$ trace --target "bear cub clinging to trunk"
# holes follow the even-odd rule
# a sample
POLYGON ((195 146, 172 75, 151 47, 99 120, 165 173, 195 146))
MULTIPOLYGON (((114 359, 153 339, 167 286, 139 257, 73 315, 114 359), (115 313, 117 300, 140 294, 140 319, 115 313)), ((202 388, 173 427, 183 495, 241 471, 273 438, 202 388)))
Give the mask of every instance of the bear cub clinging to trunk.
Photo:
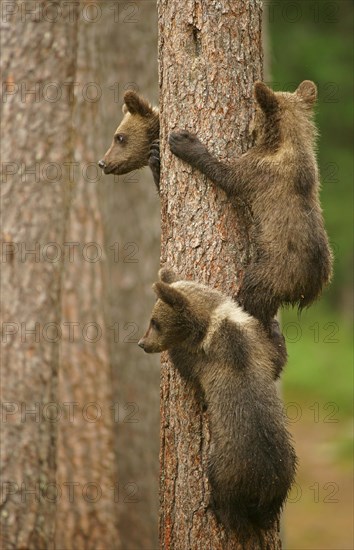
POLYGON ((294 93, 274 92, 261 82, 255 83, 256 112, 254 122, 255 146, 229 164, 218 161, 198 139, 187 131, 171 133, 169 140, 171 151, 177 156, 199 170, 226 193, 231 200, 237 196, 248 205, 253 219, 250 236, 255 246, 255 257, 246 268, 238 299, 247 311, 263 321, 266 326, 282 304, 297 305, 301 309, 311 304, 319 295, 331 277, 332 259, 319 201, 319 181, 315 150, 316 129, 313 120, 313 109, 317 96, 317 88, 312 81, 303 81, 294 93))
POLYGON ((261 529, 267 529, 278 517, 295 477, 296 457, 286 427, 281 403, 277 395, 274 379, 277 375, 276 358, 277 353, 261 323, 247 313, 236 303, 216 290, 191 281, 176 281, 175 273, 163 268, 159 274, 160 280, 153 286, 158 298, 153 310, 149 327, 139 344, 147 353, 157 353, 168 350, 173 363, 183 378, 192 383, 201 402, 207 406, 211 437, 208 474, 211 489, 212 503, 217 516, 229 529, 236 529, 245 539, 261 529))

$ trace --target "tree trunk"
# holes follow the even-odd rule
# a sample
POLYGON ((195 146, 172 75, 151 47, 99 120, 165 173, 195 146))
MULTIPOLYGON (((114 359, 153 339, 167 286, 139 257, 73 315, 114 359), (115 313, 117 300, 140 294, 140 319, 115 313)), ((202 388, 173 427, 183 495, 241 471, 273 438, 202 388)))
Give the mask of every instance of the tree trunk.
POLYGON ((54 2, 42 0, 30 5, 26 2, 8 2, 1 23, 3 94, 1 105, 2 139, 2 261, 2 286, 3 342, 1 391, 2 409, 1 458, 2 470, 1 520, 2 526, 1 549, 52 549, 53 545, 57 489, 55 485, 56 461, 56 427, 57 375, 58 371, 61 310, 61 283, 64 249, 63 245, 68 203, 68 164, 71 160, 72 136, 72 85, 75 80, 78 5, 65 3, 61 7, 61 16, 57 17, 54 2))
POLYGON ((93 550, 115 550, 120 547, 118 532, 118 507, 119 491, 114 450, 114 410, 112 388, 112 381, 107 328, 104 321, 104 288, 106 257, 103 235, 103 224, 98 198, 98 191, 100 172, 96 164, 102 145, 99 113, 100 89, 99 82, 100 54, 98 49, 99 35, 105 32, 106 19, 90 22, 96 15, 96 11, 87 9, 88 20, 80 16, 78 33, 79 38, 74 120, 75 133, 75 183, 66 241, 73 244, 65 266, 63 294, 63 334, 59 380, 60 404, 70 403, 72 408, 63 407, 67 413, 59 424, 58 457, 58 483, 62 490, 62 497, 58 504, 56 535, 57 549, 93 550))
MULTIPOLYGON (((116 452, 121 492, 118 505, 119 513, 119 530, 124 550, 156 549, 158 544, 159 394, 159 357, 143 354, 137 343, 145 328, 154 300, 151 288, 159 266, 160 232, 160 203, 149 168, 125 175, 113 177, 102 175, 100 191, 103 211, 109 278, 106 288, 106 303, 107 325, 116 329, 110 331, 111 356, 116 408, 116 452)), ((100 86, 105 93, 100 110, 100 130, 106 140, 97 159, 101 158, 111 141, 114 132, 122 117, 123 94, 129 88, 133 88, 157 105, 158 87, 157 64, 157 15, 155 2, 119 3, 119 16, 114 23, 109 1, 106 8, 111 17, 106 22, 106 32, 100 37, 101 65, 100 86)))
MULTIPOLYGON (((231 0, 201 2, 197 0, 187 0, 182 11, 176 2, 158 0, 159 29, 159 59, 162 173, 161 181, 162 233, 162 263, 174 267, 179 274, 220 289, 231 296, 235 296, 242 281, 243 266, 250 252, 246 232, 247 213, 240 204, 237 213, 228 202, 224 193, 218 190, 201 175, 179 160, 170 153, 167 143, 168 132, 185 128, 195 133, 222 159, 228 160, 245 151, 250 146, 249 131, 253 105, 253 82, 262 77, 262 51, 261 32, 262 10, 260 1, 241 0, 236 3, 231 0)), ((188 385, 182 379, 164 354, 162 368, 161 411, 161 431, 160 540, 163 549, 194 548, 231 549, 239 547, 236 533, 228 533, 217 523, 209 508, 209 490, 206 473, 208 449, 210 440, 207 422, 207 413, 203 414, 188 385)), ((269 548, 280 548, 277 529, 275 528, 265 535, 269 548)), ((250 541, 249 548, 258 548, 256 541, 250 541)))

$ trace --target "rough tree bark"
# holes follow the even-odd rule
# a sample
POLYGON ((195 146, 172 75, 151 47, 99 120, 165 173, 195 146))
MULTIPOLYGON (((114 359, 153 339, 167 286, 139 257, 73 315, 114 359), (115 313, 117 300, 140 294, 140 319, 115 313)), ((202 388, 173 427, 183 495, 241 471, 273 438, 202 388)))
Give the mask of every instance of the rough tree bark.
POLYGON ((48 0, 42 0, 35 3, 8 2, 2 14, 1 29, 3 92, 1 104, 2 144, 2 179, 1 183, 2 215, 2 313, 3 317, 1 398, 3 411, 1 434, 1 519, 2 525, 0 545, 2 549, 26 548, 30 549, 53 548, 55 519, 56 429, 56 408, 49 404, 57 401, 57 376, 59 360, 59 339, 63 243, 68 202, 68 180, 64 164, 71 161, 72 135, 72 104, 70 96, 75 78, 78 4, 62 4, 60 18, 56 18, 56 6, 48 0), (58 83, 66 83, 58 100, 58 83))
MULTIPOLYGON (((262 77, 262 53, 261 32, 262 8, 260 0, 241 0, 236 3, 231 0, 187 0, 181 11, 179 4, 170 0, 158 0, 159 31, 159 60, 162 176, 161 187, 162 227, 162 262, 172 266, 182 275, 218 288, 234 297, 242 281, 243 266, 250 252, 245 229, 248 221, 247 213, 240 204, 237 217, 222 191, 218 191, 205 178, 171 155, 167 143, 168 134, 173 130, 185 128, 197 133, 205 144, 210 144, 219 158, 228 159, 245 151, 250 144, 249 129, 253 106, 253 82, 262 77)), ((181 379, 165 354, 162 365, 161 408, 161 432, 160 537, 162 549, 191 548, 221 550, 238 548, 237 534, 230 534, 217 524, 209 507, 209 491, 206 473, 209 439, 207 413, 203 414, 190 389, 181 379)), ((265 535, 269 548, 279 548, 280 544, 276 526, 265 535)), ((258 548, 256 541, 250 541, 249 548, 258 548)))
MULTIPOLYGON (((150 286, 155 279, 159 265, 160 239, 160 203, 149 168, 124 176, 102 176, 100 189, 103 212, 109 278, 106 288, 106 304, 107 324, 120 329, 119 337, 110 338, 110 346, 117 416, 116 429, 116 453, 119 470, 120 499, 118 504, 119 530, 124 550, 150 549, 158 547, 159 393, 159 357, 145 354, 136 344, 143 332, 154 301, 150 286)), ((157 55, 157 21, 156 2, 150 1, 135 3, 118 3, 119 11, 113 19, 109 1, 105 8, 105 32, 101 34, 99 41, 101 56, 100 86, 104 93, 100 106, 100 131, 104 136, 104 145, 97 159, 101 158, 110 143, 113 133, 122 117, 123 96, 126 89, 134 88, 156 105, 158 94, 157 55)))
POLYGON ((58 504, 56 531, 56 548, 61 549, 91 550, 120 548, 118 532, 118 483, 116 461, 114 450, 114 415, 111 368, 107 330, 104 320, 104 286, 106 263, 102 217, 98 199, 99 171, 96 162, 102 147, 99 112, 100 92, 99 81, 100 53, 97 46, 100 34, 105 32, 106 21, 102 18, 95 20, 96 10, 90 11, 88 6, 86 19, 80 16, 78 30, 78 56, 75 95, 74 125, 75 129, 75 168, 73 172, 74 182, 66 241, 73 244, 65 265, 63 284, 63 334, 61 352, 61 368, 59 372, 59 398, 62 409, 66 411, 59 424, 58 449, 58 485, 63 492, 58 504))

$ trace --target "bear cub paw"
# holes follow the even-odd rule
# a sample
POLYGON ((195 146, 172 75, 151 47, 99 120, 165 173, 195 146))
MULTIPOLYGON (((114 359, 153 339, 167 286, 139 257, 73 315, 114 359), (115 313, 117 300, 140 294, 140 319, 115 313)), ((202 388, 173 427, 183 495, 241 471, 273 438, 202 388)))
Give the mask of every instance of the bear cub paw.
POLYGON ((183 160, 187 160, 189 161, 202 152, 204 152, 205 148, 195 135, 192 134, 186 130, 176 132, 172 132, 169 136, 169 143, 171 151, 177 156, 183 160))

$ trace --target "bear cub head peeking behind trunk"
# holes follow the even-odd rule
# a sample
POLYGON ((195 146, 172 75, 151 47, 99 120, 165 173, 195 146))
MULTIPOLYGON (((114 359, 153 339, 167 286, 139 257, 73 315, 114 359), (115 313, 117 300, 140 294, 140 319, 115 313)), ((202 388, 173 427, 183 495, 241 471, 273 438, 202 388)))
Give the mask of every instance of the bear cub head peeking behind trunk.
POLYGON ((159 161, 159 148, 158 144, 159 132, 159 112, 157 108, 152 106, 135 92, 130 90, 125 93, 124 98, 123 112, 124 116, 122 121, 114 133, 113 140, 110 147, 103 157, 98 163, 103 170, 105 174, 109 174, 122 175, 149 165, 153 173, 154 179, 158 189, 160 164, 159 161))

